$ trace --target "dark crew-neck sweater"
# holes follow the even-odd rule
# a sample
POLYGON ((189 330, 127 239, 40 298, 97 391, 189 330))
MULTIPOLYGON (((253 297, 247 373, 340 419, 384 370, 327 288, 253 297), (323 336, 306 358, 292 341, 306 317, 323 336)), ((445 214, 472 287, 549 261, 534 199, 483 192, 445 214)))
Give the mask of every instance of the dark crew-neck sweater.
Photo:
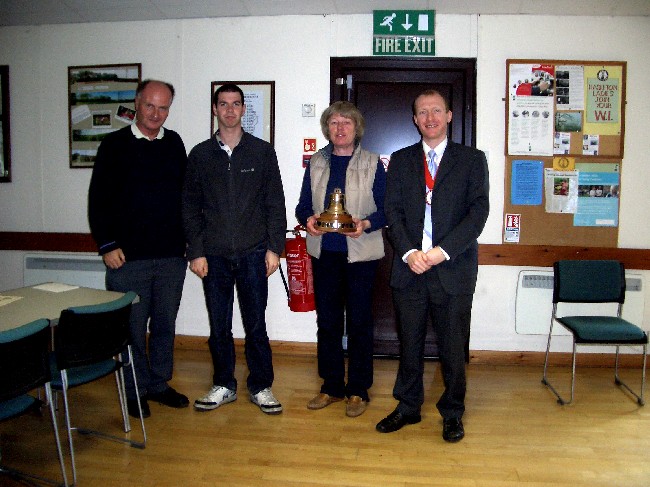
POLYGON ((171 257, 182 257, 185 253, 185 244, 181 215, 181 193, 187 158, 183 142, 176 132, 165 129, 163 138, 152 140, 137 138, 132 134, 131 126, 127 126, 106 136, 99 147, 90 184, 88 209, 91 231, 102 255, 117 248, 122 248, 127 261, 171 257))

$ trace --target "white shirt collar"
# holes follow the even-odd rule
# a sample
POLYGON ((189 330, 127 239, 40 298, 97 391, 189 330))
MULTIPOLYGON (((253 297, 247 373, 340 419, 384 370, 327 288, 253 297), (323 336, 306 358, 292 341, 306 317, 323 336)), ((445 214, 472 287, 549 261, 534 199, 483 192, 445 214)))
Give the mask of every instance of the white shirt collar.
MULTIPOLYGON (((435 147, 432 149, 434 149, 439 161, 441 160, 445 150, 448 142, 448 138, 445 138, 442 142, 435 147)), ((422 139, 422 144, 425 155, 426 154, 430 153, 429 152, 432 148, 428 146, 428 144, 423 140, 422 139)))
MULTIPOLYGON (((151 139, 142 133, 140 129, 137 126, 135 122, 131 124, 131 130, 134 136, 139 139, 144 139, 151 140, 151 139)), ((161 126, 157 135, 154 139, 162 139, 164 135, 164 128, 161 126)))

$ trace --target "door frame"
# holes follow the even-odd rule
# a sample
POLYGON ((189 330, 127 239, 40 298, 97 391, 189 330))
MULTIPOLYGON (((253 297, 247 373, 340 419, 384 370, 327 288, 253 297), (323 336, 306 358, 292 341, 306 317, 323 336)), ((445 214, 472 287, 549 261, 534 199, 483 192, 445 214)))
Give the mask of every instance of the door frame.
POLYGON ((424 58, 410 58, 389 56, 383 57, 330 57, 330 103, 340 100, 348 100, 350 95, 346 84, 337 84, 337 79, 345 76, 347 71, 358 71, 371 70, 375 72, 383 70, 389 72, 400 71, 406 83, 415 72, 419 75, 431 73, 434 78, 432 82, 448 81, 455 78, 462 85, 464 96, 458 97, 450 96, 450 108, 454 114, 450 134, 450 139, 458 143, 472 147, 476 147, 476 58, 446 58, 442 57, 424 58), (463 121, 459 124, 454 124, 454 121, 463 121))
MULTIPOLYGON (((450 125, 449 138, 460 144, 475 147, 476 141, 476 58, 420 58, 386 57, 330 57, 330 103, 341 100, 356 102, 354 90, 356 82, 419 83, 443 84, 449 87, 449 104, 454 116, 450 125)), ((392 293, 388 285, 392 256, 392 250, 383 231, 387 255, 380 261, 372 301, 385 303, 382 311, 375 314, 374 356, 398 357, 399 353, 399 334, 392 304, 392 293), (377 290, 377 285, 382 286, 383 293, 377 290), (395 330, 386 332, 391 328, 395 330)), ((438 358, 438 350, 435 335, 429 321, 429 328, 425 342, 425 358, 438 358)), ((467 362, 469 358, 469 339, 465 348, 467 362)))

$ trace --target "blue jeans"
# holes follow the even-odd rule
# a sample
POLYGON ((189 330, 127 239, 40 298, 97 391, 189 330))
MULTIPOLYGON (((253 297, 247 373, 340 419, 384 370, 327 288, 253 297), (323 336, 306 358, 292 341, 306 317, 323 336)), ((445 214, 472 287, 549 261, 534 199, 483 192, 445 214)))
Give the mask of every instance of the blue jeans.
POLYGON ((210 335, 208 342, 214 366, 213 385, 223 386, 234 391, 238 388, 234 374, 236 357, 232 329, 234 290, 236 286, 238 299, 245 335, 245 356, 249 372, 247 379, 247 387, 250 393, 255 394, 272 385, 274 378, 272 355, 266 328, 265 316, 268 294, 268 285, 265 260, 266 246, 262 244, 246 255, 234 258, 207 255, 208 273, 203 283, 210 325, 210 335))
MULTIPOLYGON (((187 265, 186 259, 180 258, 171 258, 126 261, 119 269, 107 269, 106 278, 106 286, 108 290, 124 292, 133 291, 138 294, 139 300, 132 308, 130 322, 132 345, 136 375, 141 396, 151 393, 160 393, 168 387, 167 381, 171 380, 173 371, 173 356, 176 320, 180 304, 187 265), (147 323, 149 327, 148 351, 147 349, 147 323)), ((135 399, 135 390, 131 374, 124 373, 128 398, 135 399)))
POLYGON ((347 261, 347 252, 337 252, 322 250, 320 258, 312 258, 317 319, 317 340, 318 370, 323 382, 320 392, 336 397, 341 397, 355 395, 369 401, 368 389, 373 385, 373 365, 374 325, 372 313, 372 289, 379 260, 351 263, 347 261), (345 358, 342 342, 344 331, 344 319, 348 338, 348 364, 347 385, 345 379, 345 358))

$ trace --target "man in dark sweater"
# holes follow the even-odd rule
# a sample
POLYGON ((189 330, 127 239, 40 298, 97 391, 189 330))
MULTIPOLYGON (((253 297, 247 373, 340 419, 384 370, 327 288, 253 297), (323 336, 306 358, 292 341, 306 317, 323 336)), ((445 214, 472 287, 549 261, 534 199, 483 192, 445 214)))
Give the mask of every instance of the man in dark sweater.
MULTIPOLYGON (((181 193, 187 158, 184 144, 177 133, 163 127, 174 97, 174 89, 171 84, 154 80, 145 80, 138 85, 135 98, 135 123, 109 134, 99 147, 89 189, 89 220, 91 231, 107 268, 106 289, 123 292, 135 291, 140 300, 133 305, 131 317, 132 348, 144 417, 151 415, 147 399, 175 408, 188 407, 188 398, 174 390, 167 382, 172 378, 175 326, 186 272, 185 247, 181 215, 181 193), (147 347, 147 324, 150 333, 147 347)), ((135 389, 129 374, 125 374, 129 415, 139 417, 135 389)))

